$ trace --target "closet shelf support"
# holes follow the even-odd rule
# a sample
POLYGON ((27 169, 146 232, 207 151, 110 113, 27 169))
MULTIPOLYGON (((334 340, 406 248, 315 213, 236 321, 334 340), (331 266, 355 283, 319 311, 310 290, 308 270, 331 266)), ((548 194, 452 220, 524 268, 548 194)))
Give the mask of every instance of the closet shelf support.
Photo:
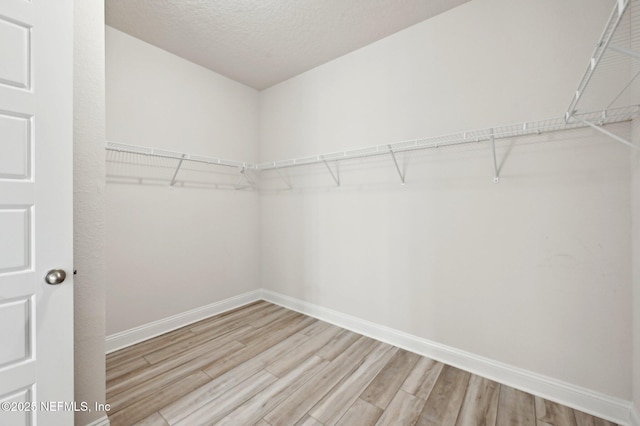
POLYGON ((186 154, 182 154, 182 155, 177 166, 172 178, 170 184, 171 187, 175 185, 177 176, 180 169, 184 161, 186 154))
POLYGON ((240 167, 240 175, 234 187, 235 190, 238 190, 242 188, 240 184, 244 178, 250 187, 254 187, 257 185, 256 184, 252 177, 250 176, 248 168, 244 165, 240 167))
POLYGON ((341 184, 340 182, 339 169, 339 167, 337 163, 336 164, 336 173, 334 173, 334 172, 324 157, 325 156, 320 156, 321 159, 327 168, 333 179, 336 183, 339 188, 341 184))
POLYGON ((403 185, 405 185, 405 174, 403 174, 400 168, 394 151, 391 145, 388 145, 389 151, 390 152, 397 172, 400 178, 402 186, 403 185))
POLYGON ((639 59, 640 59, 640 53, 633 50, 622 47, 621 47, 614 45, 609 45, 609 48, 614 51, 634 58, 639 59))
POLYGON ((495 183, 499 183, 499 170, 497 160, 495 144, 494 129, 490 129, 490 140, 492 156, 493 157, 494 175, 493 182, 495 183))
POLYGON ((285 184, 287 186, 288 190, 292 190, 293 188, 293 187, 288 179, 286 179, 284 175, 281 173, 280 169, 275 169, 278 175, 282 180, 285 184))
POLYGON ((640 150, 640 147, 625 139, 617 135, 590 121, 584 119, 576 115, 571 116, 586 125, 600 132, 621 143, 637 150, 640 150))

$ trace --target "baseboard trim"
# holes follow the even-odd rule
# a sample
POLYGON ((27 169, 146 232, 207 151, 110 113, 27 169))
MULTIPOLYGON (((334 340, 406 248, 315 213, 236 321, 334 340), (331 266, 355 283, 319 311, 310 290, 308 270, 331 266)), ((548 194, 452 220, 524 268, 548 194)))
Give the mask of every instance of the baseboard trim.
MULTIPOLYGON (((628 425, 630 417, 634 415, 629 401, 612 397, 548 377, 425 339, 368 321, 281 294, 262 289, 262 298, 267 301, 319 319, 341 327, 419 354, 507 385, 622 425, 628 425)), ((639 426, 636 413, 636 420, 631 419, 631 425, 639 426)))
POLYGON ((261 300, 262 290, 256 290, 251 292, 246 293, 188 311, 117 333, 110 335, 106 337, 105 346, 107 354, 168 332, 201 320, 256 301, 261 300))
POLYGON ((107 416, 106 415, 86 425, 87 426, 110 426, 110 422, 107 416))
MULTIPOLYGON (((630 401, 612 397, 577 386, 435 342, 314 304, 268 290, 261 289, 243 294, 108 336, 105 345, 107 354, 201 320, 259 300, 264 300, 358 333, 390 344, 510 386, 616 423, 621 425, 640 426, 640 417, 636 408, 630 401)), ((109 422, 106 416, 86 426, 108 426, 109 422)))
POLYGON ((640 415, 638 407, 634 404, 632 404, 630 411, 630 418, 629 425, 632 426, 640 426, 640 415))

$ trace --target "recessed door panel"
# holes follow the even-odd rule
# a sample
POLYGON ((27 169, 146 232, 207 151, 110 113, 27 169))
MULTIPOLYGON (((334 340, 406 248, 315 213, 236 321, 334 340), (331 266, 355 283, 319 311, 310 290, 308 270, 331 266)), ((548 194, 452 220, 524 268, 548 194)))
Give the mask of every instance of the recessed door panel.
POLYGON ((9 410, 3 410, 3 420, 7 422, 2 424, 20 426, 29 426, 33 425, 33 412, 37 407, 32 397, 33 393, 31 387, 3 396, 0 396, 0 404, 9 407, 9 410))
POLYGON ((24 270, 29 269, 31 262, 30 211, 25 207, 19 207, 9 208, 0 206, 0 239, 0 274, 24 270))
POLYGON ((24 299, 5 302, 0 301, 0 343, 0 369, 22 361, 31 357, 32 350, 31 345, 31 325, 30 316, 31 304, 29 299, 24 299), (15 326, 19 324, 22 326, 15 326))
POLYGON ((31 151, 30 147, 31 137, 31 120, 27 117, 0 112, 0 133, 3 137, 0 141, 0 179, 4 179, 25 180, 30 178, 31 151))
POLYGON ((0 84, 26 89, 30 89, 30 53, 31 49, 30 44, 30 28, 25 24, 0 16, 0 53, 0 84))

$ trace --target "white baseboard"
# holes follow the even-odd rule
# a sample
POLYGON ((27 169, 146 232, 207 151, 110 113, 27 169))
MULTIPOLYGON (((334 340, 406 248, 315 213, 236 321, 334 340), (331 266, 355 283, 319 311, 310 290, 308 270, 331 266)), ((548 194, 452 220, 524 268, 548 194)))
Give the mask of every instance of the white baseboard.
MULTIPOLYGON (((147 324, 108 336, 105 344, 107 353, 115 351, 198 321, 259 300, 264 300, 336 325, 355 332, 390 344, 530 393, 614 422, 621 425, 640 426, 640 417, 636 408, 628 401, 606 395, 464 351, 435 342, 333 310, 271 291, 262 289, 247 293, 147 324)), ((109 426, 109 420, 105 417, 86 426, 109 426)))
POLYGON ((107 416, 106 415, 86 425, 87 426, 110 426, 110 422, 107 416))
POLYGON ((260 300, 262 292, 261 290, 257 290, 246 293, 201 307, 185 312, 124 331, 107 336, 105 343, 106 353, 110 353, 115 351, 157 336, 204 319, 253 302, 260 300))
POLYGON ((390 344, 501 383, 611 421, 621 425, 627 425, 631 416, 631 425, 640 426, 636 411, 634 420, 630 402, 616 398, 496 361, 383 326, 355 317, 294 298, 263 289, 262 298, 267 301, 316 318, 355 332, 390 344))
POLYGON ((632 426, 640 426, 640 416, 639 407, 638 407, 634 404, 632 404, 630 411, 630 418, 629 425, 632 426))

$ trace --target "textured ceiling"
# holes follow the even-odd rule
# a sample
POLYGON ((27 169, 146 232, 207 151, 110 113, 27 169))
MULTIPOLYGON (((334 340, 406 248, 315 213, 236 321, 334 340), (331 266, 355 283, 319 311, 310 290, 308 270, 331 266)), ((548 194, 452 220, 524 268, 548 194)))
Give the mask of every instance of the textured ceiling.
POLYGON ((237 81, 260 90, 271 86, 333 59, 464 3, 470 0, 106 0, 106 24, 140 39, 237 81))

